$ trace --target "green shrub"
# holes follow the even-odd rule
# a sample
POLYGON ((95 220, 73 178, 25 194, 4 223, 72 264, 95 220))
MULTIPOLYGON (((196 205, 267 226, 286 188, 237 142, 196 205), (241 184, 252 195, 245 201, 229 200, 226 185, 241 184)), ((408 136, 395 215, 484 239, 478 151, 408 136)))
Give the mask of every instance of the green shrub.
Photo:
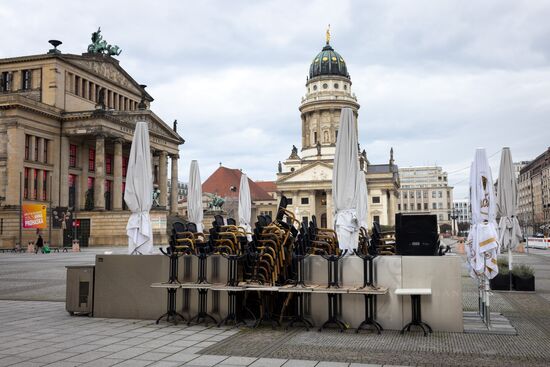
POLYGON ((504 275, 510 274, 509 273, 509 267, 508 258, 506 257, 499 257, 497 260, 497 267, 498 265, 499 274, 504 275))
POLYGON ((513 266, 512 270, 512 274, 515 276, 522 278, 529 278, 533 276, 534 276, 534 269, 531 267, 527 265, 523 264, 521 264, 513 266))

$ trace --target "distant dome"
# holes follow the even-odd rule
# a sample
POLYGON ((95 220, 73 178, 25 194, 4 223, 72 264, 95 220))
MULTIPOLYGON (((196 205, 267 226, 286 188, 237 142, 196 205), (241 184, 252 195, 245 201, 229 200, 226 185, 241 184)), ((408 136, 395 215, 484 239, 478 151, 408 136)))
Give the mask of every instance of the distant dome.
POLYGON ((349 79, 350 78, 345 61, 340 54, 339 54, 332 48, 328 42, 322 50, 313 60, 310 67, 309 76, 310 79, 318 76, 327 75, 336 75, 345 77, 349 79))

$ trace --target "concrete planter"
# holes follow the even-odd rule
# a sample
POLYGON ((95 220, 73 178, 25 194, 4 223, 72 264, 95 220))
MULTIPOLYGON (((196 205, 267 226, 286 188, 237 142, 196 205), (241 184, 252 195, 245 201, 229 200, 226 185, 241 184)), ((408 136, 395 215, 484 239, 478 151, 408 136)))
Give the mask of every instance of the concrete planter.
POLYGON ((535 277, 533 276, 526 278, 519 277, 513 275, 512 281, 513 285, 513 289, 517 291, 535 291, 535 277))
POLYGON ((490 286, 492 290, 510 290, 510 281, 509 274, 504 274, 504 275, 499 273, 492 279, 490 279, 490 286))

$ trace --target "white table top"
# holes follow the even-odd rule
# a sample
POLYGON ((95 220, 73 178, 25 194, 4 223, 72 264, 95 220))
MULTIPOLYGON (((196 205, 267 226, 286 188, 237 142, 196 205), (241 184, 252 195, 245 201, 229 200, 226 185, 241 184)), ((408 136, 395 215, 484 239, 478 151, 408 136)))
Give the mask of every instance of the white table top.
POLYGON ((398 295, 431 295, 432 293, 431 288, 400 288, 395 290, 395 294, 398 295))
POLYGON ((181 284, 177 283, 154 283, 150 285, 150 287, 155 288, 161 288, 176 289, 181 287, 181 284))

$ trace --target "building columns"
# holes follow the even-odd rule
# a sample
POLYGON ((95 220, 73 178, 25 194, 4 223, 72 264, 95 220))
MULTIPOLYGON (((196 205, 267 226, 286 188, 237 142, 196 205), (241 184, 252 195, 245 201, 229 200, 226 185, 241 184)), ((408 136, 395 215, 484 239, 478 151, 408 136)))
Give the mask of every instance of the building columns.
POLYGON ((80 210, 85 210, 86 204, 86 199, 88 188, 88 179, 89 175, 88 170, 89 147, 86 145, 81 145, 78 149, 78 166, 82 169, 79 182, 79 188, 78 201, 80 210))
MULTIPOLYGON (((165 208, 167 207, 168 194, 167 191, 167 152, 161 151, 159 154, 159 186, 160 192, 159 203, 160 207, 165 208)), ((176 183, 177 185, 177 180, 176 183)))
POLYGON ((327 220, 327 228, 332 229, 334 229, 334 221, 333 212, 334 210, 333 205, 332 190, 327 190, 326 193, 326 200, 327 220))
POLYGON ((113 210, 122 210, 122 140, 117 138, 114 142, 114 171, 113 192, 113 210))
POLYGON ((105 137, 99 134, 96 138, 95 159, 95 169, 94 192, 94 209, 99 210, 105 210, 105 195, 104 197, 105 189, 105 137))
POLYGON ((69 197, 69 147, 69 138, 66 136, 62 136, 61 139, 60 149, 61 149, 60 155, 59 186, 59 205, 64 207, 68 207, 69 197))
POLYGON ((178 163, 179 155, 175 154, 176 155, 171 155, 171 180, 170 203, 170 215, 178 215, 178 163))
POLYGON ((396 200, 395 194, 392 190, 388 190, 389 195, 388 206, 388 225, 392 226, 395 225, 396 202, 396 200))

